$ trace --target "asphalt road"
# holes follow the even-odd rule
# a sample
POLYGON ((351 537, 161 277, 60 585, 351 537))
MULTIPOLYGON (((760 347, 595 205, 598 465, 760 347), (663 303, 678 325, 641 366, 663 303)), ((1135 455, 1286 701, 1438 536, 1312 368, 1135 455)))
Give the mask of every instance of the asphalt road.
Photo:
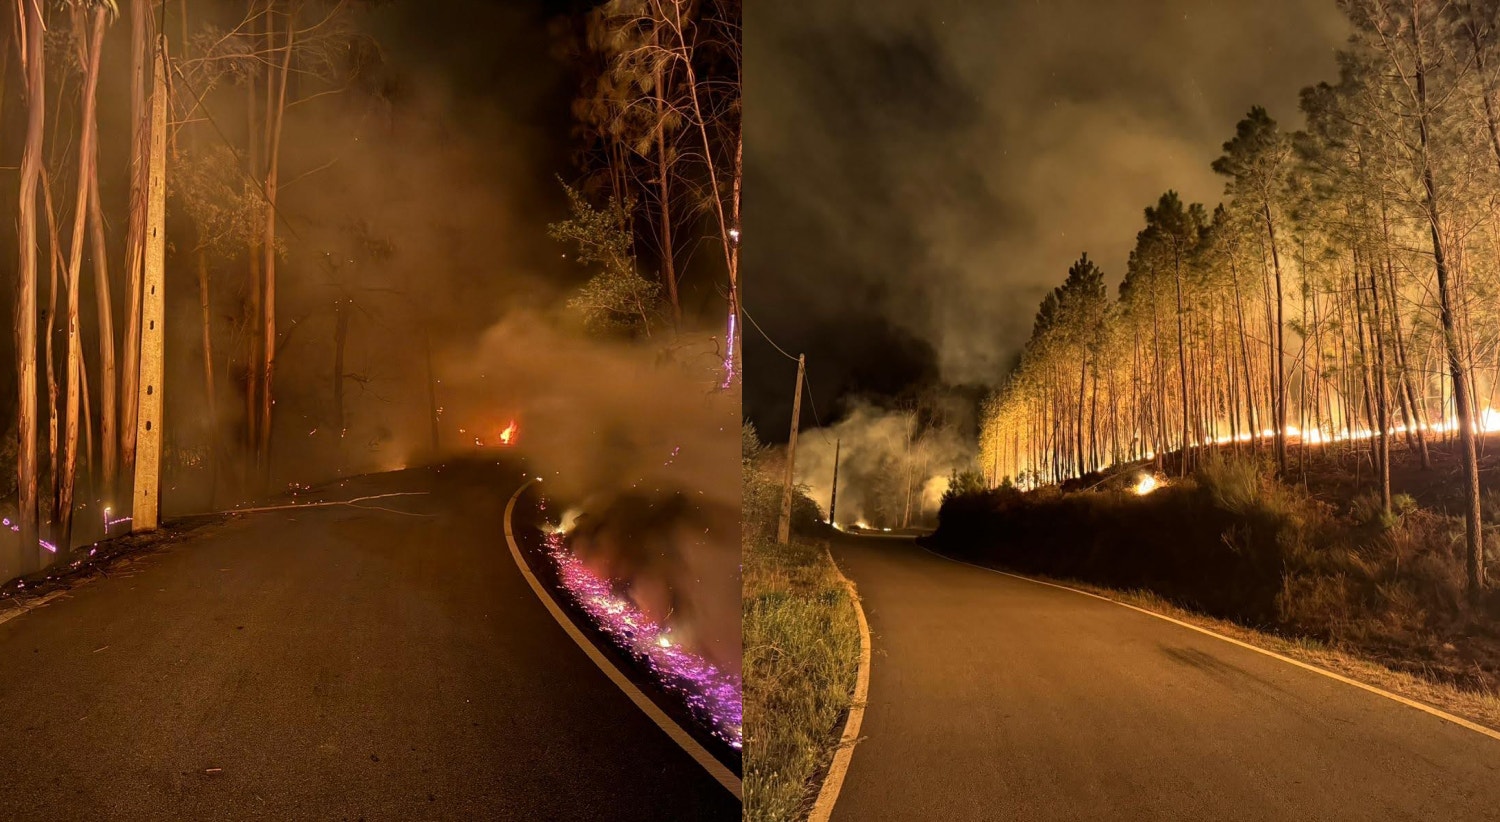
POLYGON ((833 820, 1288 820, 1500 819, 1500 743, 1423 712, 1224 641, 1100 600, 967 566, 925 552, 909 539, 843 537, 833 545, 834 557, 859 588, 873 638, 872 681, 861 733, 833 820))
POLYGON ((341 507, 248 514, 156 552, 0 626, 0 819, 551 820, 739 819, 739 803, 630 702, 564 633, 520 576, 504 543, 500 512, 521 478, 518 469, 483 473, 472 469, 410 472, 354 481, 324 497, 410 491, 432 493, 363 502, 395 511, 341 507))

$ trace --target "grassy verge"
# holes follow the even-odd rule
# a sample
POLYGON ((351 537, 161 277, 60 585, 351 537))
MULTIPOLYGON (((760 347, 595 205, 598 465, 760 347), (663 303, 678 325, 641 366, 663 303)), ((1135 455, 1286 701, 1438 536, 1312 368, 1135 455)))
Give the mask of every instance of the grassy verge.
POLYGON ((805 819, 834 752, 851 701, 860 650, 860 635, 853 603, 822 543, 798 540, 784 547, 765 537, 746 536, 743 555, 744 707, 745 728, 744 819, 765 822, 805 819))

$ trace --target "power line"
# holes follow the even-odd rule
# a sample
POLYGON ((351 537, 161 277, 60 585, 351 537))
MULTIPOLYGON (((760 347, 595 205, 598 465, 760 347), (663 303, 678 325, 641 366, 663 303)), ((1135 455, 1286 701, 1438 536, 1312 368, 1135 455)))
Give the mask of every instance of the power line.
MULTIPOLYGON (((816 425, 816 429, 827 443, 828 437, 817 411, 810 380, 805 363, 803 367, 805 388, 816 425)), ((791 355, 774 341, 759 325, 742 305, 741 311, 751 324, 770 345, 789 360, 795 362, 800 358, 791 355)))
POLYGON ((804 363, 804 381, 809 401, 816 425, 816 428, 826 443, 828 439, 827 433, 819 418, 817 411, 809 376, 804 363))
POLYGON ((796 362, 798 357, 791 355, 776 343, 759 325, 744 307, 741 304, 740 309, 741 313, 749 320, 751 324, 769 344, 790 361, 796 362))

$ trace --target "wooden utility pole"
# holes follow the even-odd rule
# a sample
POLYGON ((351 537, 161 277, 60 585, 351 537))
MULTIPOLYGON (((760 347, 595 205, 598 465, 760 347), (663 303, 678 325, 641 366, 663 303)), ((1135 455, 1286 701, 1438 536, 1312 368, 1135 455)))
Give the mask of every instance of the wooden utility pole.
POLYGON ((796 385, 787 453, 782 508, 778 526, 778 543, 783 545, 789 543, 791 513, 793 496, 795 453, 805 366, 805 355, 799 355, 796 385))
POLYGON ((838 476, 839 458, 841 441, 836 438, 835 462, 833 472, 832 489, 830 501, 829 518, 829 524, 836 527, 837 474, 838 476))
POLYGON ((142 302, 140 363, 137 402, 136 443, 132 532, 155 531, 159 523, 161 438, 162 432, 164 353, 164 298, 166 99, 165 76, 165 36, 159 34, 155 50, 147 192, 146 242, 142 302))

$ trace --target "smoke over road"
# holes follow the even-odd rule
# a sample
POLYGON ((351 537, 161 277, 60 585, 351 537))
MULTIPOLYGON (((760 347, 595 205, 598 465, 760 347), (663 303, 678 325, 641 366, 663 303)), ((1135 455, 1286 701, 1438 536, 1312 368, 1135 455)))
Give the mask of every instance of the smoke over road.
POLYGON ((721 361, 712 332, 683 332, 671 350, 652 343, 609 342, 571 331, 566 323, 538 312, 516 312, 487 329, 471 352, 445 354, 440 363, 444 429, 477 433, 487 445, 459 440, 452 449, 459 452, 500 448, 497 435, 512 420, 518 421, 515 449, 544 480, 542 490, 558 513, 570 507, 583 511, 569 545, 600 576, 616 580, 628 596, 653 619, 670 627, 674 636, 725 669, 738 672, 740 666, 738 392, 713 390, 715 370, 721 361))

